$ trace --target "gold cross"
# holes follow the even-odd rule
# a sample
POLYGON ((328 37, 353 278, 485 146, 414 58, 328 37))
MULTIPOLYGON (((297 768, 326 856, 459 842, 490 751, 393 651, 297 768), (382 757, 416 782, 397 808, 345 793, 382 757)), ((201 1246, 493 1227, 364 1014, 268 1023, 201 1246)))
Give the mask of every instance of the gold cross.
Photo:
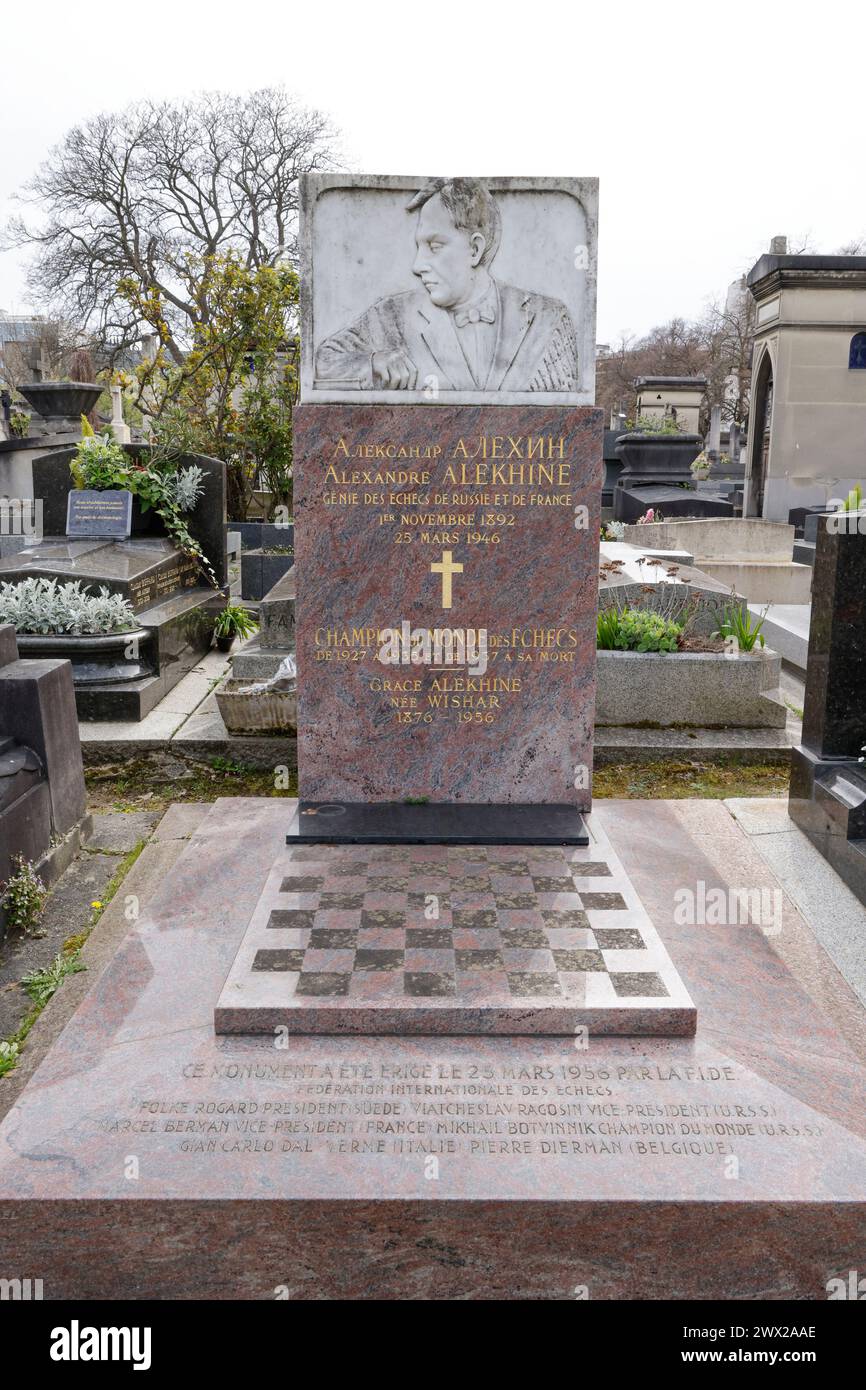
POLYGON ((431 572, 441 574, 442 580, 442 609, 450 609, 452 605, 452 575, 463 572, 463 564, 453 562, 453 554, 451 550, 443 550, 441 562, 432 562, 430 568, 431 572))

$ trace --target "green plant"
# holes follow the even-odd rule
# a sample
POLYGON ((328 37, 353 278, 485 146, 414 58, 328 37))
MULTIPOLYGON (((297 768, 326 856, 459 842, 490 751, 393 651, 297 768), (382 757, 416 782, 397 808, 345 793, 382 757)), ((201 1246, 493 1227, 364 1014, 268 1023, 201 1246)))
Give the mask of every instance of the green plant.
POLYGON ((119 293, 139 320, 149 324, 161 344, 155 355, 136 368, 138 403, 148 416, 152 440, 161 454, 198 452, 224 460, 227 468, 228 512, 231 518, 244 520, 257 486, 271 493, 269 512, 292 505, 292 410, 298 394, 298 343, 295 329, 299 290, 298 276, 287 264, 250 265, 235 251, 185 257, 183 281, 196 285, 195 302, 205 313, 197 316, 190 349, 180 359, 174 351, 169 321, 172 312, 162 293, 129 275, 120 282, 119 293))
POLYGON ((607 650, 616 648, 616 638, 619 632, 620 626, 619 620, 620 616, 619 610, 613 606, 600 609, 597 616, 597 648, 607 650))
POLYGON ((599 611, 597 623, 597 646, 601 648, 643 652, 668 652, 677 650, 685 626, 650 609, 620 609, 609 607, 599 611))
POLYGON ((760 630, 766 617, 767 608, 764 609, 760 617, 754 623, 748 609, 732 603, 723 609, 718 629, 712 633, 713 637, 728 640, 735 639, 737 650, 751 652, 758 642, 763 649, 766 640, 760 630))
POLYGON ((5 884, 2 901, 8 927, 22 932, 26 934, 30 932, 41 914, 47 894, 47 889, 35 871, 34 865, 18 854, 13 860, 15 871, 5 884))
POLYGON ((203 472, 195 465, 180 471, 171 458, 146 456, 139 460, 106 435, 102 438, 84 433, 69 468, 76 487, 98 490, 126 489, 139 499, 142 512, 146 514, 151 509, 161 518, 171 539, 182 552, 194 558, 213 587, 218 587, 212 567, 190 531, 184 516, 195 504, 202 492, 203 472))
POLYGON ((690 466, 690 470, 695 477, 704 477, 710 472, 711 462, 706 450, 702 450, 692 462, 690 466))
POLYGON ((30 416, 25 412, 13 409, 10 415, 10 426, 13 436, 20 438, 26 437, 29 431, 30 425, 30 416))
POLYGON ((48 967, 30 973, 22 978, 21 983, 26 992, 38 1007, 44 1007, 59 987, 66 976, 83 971, 86 967, 80 961, 78 952, 67 954, 60 952, 48 967))
POLYGON ((2 1077, 12 1070, 16 1064, 20 1053, 20 1048, 18 1043, 13 1040, 0 1040, 0 1077, 2 1077))
POLYGON ((104 585, 96 596, 82 590, 81 580, 60 584, 56 579, 30 578, 16 582, 0 582, 0 623, 11 623, 17 632, 33 634, 58 633, 80 635, 108 634, 136 628, 135 613, 129 602, 121 595, 111 594, 104 585))
POLYGON ((227 604, 217 617, 214 627, 214 635, 219 638, 237 637, 244 638, 250 635, 258 629, 258 624, 249 611, 240 605, 227 604))
POLYGON ((645 433, 673 435, 680 433, 681 429, 677 419, 673 416, 666 414, 661 416, 644 414, 638 416, 634 422, 629 423, 629 429, 636 432, 645 433))
POLYGON ((855 512, 861 510, 863 506, 863 492, 862 485, 858 483, 851 489, 840 510, 847 512, 855 512))

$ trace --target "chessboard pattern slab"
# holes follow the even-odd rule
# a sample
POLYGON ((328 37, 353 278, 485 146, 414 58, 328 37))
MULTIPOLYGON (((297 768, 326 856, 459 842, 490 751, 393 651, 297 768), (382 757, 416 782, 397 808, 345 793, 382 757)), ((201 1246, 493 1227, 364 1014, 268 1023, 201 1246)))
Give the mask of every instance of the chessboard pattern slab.
POLYGON ((218 1002, 214 1019, 217 1033, 269 1033, 282 1026, 292 1033, 572 1034, 581 1027, 592 1033, 693 1034, 697 1017, 690 997, 615 854, 595 833, 588 847, 318 845, 286 847, 272 868, 218 1002))

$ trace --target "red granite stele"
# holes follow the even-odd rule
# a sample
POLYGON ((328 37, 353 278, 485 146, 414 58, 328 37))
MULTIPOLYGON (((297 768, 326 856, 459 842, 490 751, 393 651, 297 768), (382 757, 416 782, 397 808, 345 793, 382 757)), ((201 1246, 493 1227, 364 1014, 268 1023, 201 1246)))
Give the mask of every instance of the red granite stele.
POLYGON ((602 425, 601 412, 587 407, 300 406, 295 415, 295 519, 300 797, 305 801, 370 803, 425 798, 433 802, 567 804, 584 811, 590 807, 602 425), (469 661, 382 662, 382 633, 446 630, 489 635, 486 671, 469 661))

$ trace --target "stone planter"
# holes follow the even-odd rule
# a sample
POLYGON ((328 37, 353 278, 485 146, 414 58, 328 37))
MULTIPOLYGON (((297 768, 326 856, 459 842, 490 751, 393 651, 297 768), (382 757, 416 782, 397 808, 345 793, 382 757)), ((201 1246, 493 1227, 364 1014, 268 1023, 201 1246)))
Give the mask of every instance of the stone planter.
POLYGON ((217 705, 228 733, 295 733, 297 729, 297 689, 251 691, 257 682, 230 679, 216 691, 217 705))
POLYGON ((154 668, 149 653, 151 631, 142 628, 115 633, 95 635, 47 634, 17 634, 17 640, 20 656, 28 659, 67 659, 71 662, 75 688, 92 687, 138 680, 153 673, 154 668), (132 642, 136 655, 133 659, 126 656, 132 642))
POLYGON ((80 433, 82 415, 88 415, 94 408, 104 388, 94 383, 42 381, 23 384, 19 389, 21 393, 41 418, 51 425, 55 432, 60 429, 68 429, 80 433))
POLYGON ((617 453, 622 460, 623 468, 618 482, 620 486, 639 481, 692 482, 691 465, 703 448, 703 438, 697 434, 666 434, 650 432, 633 432, 620 436, 616 445, 617 453))
POLYGON ((661 727, 681 726, 709 728, 784 728, 788 715, 779 690, 781 657, 768 649, 731 656, 721 653, 646 653, 598 650, 596 724, 600 726, 661 727))

